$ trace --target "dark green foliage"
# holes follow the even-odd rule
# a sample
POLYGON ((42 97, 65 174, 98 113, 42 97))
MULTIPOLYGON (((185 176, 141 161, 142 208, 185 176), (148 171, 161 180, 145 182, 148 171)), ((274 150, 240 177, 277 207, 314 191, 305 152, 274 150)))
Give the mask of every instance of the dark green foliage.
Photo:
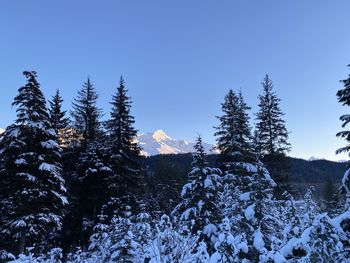
POLYGON ((85 148, 89 142, 92 142, 98 138, 101 134, 101 129, 99 120, 102 114, 102 110, 97 107, 97 102, 98 96, 92 83, 89 77, 82 87, 78 92, 78 94, 74 101, 72 105, 73 109, 71 112, 73 119, 73 125, 76 130, 81 138, 83 148, 85 148))
POLYGON ((67 202, 64 181, 61 176, 62 169, 60 162, 61 149, 56 140, 56 134, 50 124, 46 107, 45 99, 41 91, 35 71, 24 71, 24 75, 27 79, 27 84, 18 90, 19 94, 15 97, 13 105, 17 107, 17 115, 16 124, 9 126, 3 135, 0 144, 1 164, 0 177, 1 181, 0 190, 0 225, 1 239, 12 240, 6 244, 11 252, 23 252, 26 247, 36 244, 38 249, 42 248, 41 244, 48 243, 61 227, 63 207, 67 202))
POLYGON ((142 173, 140 163, 140 148, 135 141, 137 135, 137 131, 133 126, 135 121, 130 112, 131 108, 131 99, 127 95, 127 90, 123 78, 121 77, 116 93, 112 97, 112 103, 111 101, 112 108, 109 121, 108 119, 106 126, 108 137, 108 144, 109 146, 108 153, 110 157, 109 161, 115 177, 120 179, 119 182, 111 182, 113 184, 118 183, 120 188, 120 194, 125 194, 131 191, 139 191, 143 183, 142 173))
POLYGON ((281 101, 273 90, 273 83, 267 74, 262 82, 263 90, 263 94, 259 96, 259 111, 256 115, 256 134, 257 138, 256 139, 257 147, 263 161, 269 170, 271 175, 278 185, 275 194, 280 197, 285 190, 291 190, 288 181, 288 174, 281 174, 280 171, 288 169, 288 163, 285 157, 286 153, 291 149, 290 145, 288 141, 288 132, 285 125, 285 121, 283 118, 284 114, 280 108, 280 101, 281 101))
POLYGON ((241 93, 237 96, 233 90, 229 90, 228 94, 225 97, 224 102, 222 105, 222 116, 217 117, 220 122, 219 127, 217 125, 215 134, 217 142, 217 147, 220 152, 219 162, 243 161, 247 158, 251 157, 251 146, 250 148, 251 131, 249 125, 249 118, 247 112, 250 108, 245 103, 241 93))
MULTIPOLYGON (((338 98, 338 102, 342 104, 344 106, 350 106, 350 75, 348 75, 348 78, 340 81, 343 84, 344 88, 340 90, 338 90, 337 94, 336 94, 338 98)), ((348 131, 344 131, 338 132, 336 136, 343 138, 349 143, 350 141, 350 131, 346 130, 348 131)), ((349 114, 345 114, 340 117, 340 119, 342 122, 342 128, 346 127, 350 121, 350 116, 349 114)), ((350 150, 350 145, 346 145, 348 146, 341 148, 337 150, 337 153, 345 152, 349 152, 350 150)), ((350 65, 347 66, 350 67, 350 65)))
POLYGON ((49 101, 50 106, 49 111, 49 120, 53 129, 55 130, 57 137, 57 139, 61 146, 70 138, 67 138, 66 129, 68 128, 69 120, 66 116, 66 111, 62 111, 62 106, 63 100, 60 94, 59 89, 57 89, 56 94, 53 96, 51 101, 49 101))
POLYGON ((209 233, 206 228, 209 226, 211 228, 216 228, 217 223, 221 221, 221 216, 218 204, 218 198, 221 185, 220 182, 221 171, 218 169, 208 167, 205 157, 204 149, 202 143, 201 137, 198 137, 195 147, 196 152, 193 155, 192 169, 188 176, 188 183, 183 186, 183 189, 181 194, 182 198, 181 202, 175 207, 173 214, 179 217, 182 226, 188 226, 185 230, 189 230, 194 234, 200 233, 200 241, 202 240, 207 243, 209 254, 214 250, 211 240, 212 233, 209 233))
POLYGON ((67 127, 69 123, 69 118, 65 117, 66 113, 67 112, 62 110, 62 106, 63 100, 60 94, 59 88, 58 90, 57 88, 55 95, 53 96, 51 101, 49 101, 50 106, 49 111, 49 119, 52 127, 56 132, 56 134, 58 134, 60 129, 61 130, 67 128, 67 127))
POLYGON ((290 145, 288 142, 288 132, 286 128, 284 119, 283 118, 284 114, 280 108, 280 101, 281 101, 273 90, 273 85, 271 80, 267 74, 262 82, 263 88, 263 94, 259 96, 259 111, 257 114, 257 122, 256 127, 260 145, 261 150, 264 155, 275 155, 284 154, 290 150, 290 145))

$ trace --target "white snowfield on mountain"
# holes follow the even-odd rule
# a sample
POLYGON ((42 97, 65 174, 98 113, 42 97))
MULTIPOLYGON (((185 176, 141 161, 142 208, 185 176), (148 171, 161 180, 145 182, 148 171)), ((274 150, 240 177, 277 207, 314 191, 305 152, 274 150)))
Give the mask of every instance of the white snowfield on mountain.
MULTIPOLYGON (((172 154, 187 153, 194 152, 194 147, 195 143, 184 140, 180 140, 174 139, 167 135, 164 131, 160 129, 152 133, 142 133, 137 136, 137 141, 142 148, 141 154, 145 156, 150 156, 160 154, 172 154)), ((214 149, 214 145, 206 143, 202 143, 206 153, 214 153, 218 152, 214 149)))

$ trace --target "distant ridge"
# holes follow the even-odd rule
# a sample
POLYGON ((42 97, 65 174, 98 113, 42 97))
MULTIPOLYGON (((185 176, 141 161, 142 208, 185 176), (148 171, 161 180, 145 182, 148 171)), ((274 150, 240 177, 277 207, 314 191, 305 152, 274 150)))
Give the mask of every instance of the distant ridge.
MULTIPOLYGON (((174 139, 167 135, 163 130, 159 129, 152 133, 143 133, 138 135, 137 140, 142 148, 141 154, 145 156, 151 156, 161 154, 173 154, 186 153, 193 152, 195 143, 184 140, 180 140, 174 139)), ((214 145, 206 143, 202 143, 207 154, 208 153, 216 153, 214 149, 214 145)))

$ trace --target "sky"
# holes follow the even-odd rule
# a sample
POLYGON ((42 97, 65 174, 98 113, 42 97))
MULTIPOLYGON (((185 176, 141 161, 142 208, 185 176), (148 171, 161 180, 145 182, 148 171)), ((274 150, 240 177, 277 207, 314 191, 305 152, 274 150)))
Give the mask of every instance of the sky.
POLYGON ((213 144, 215 140, 213 135, 223 99, 229 89, 241 89, 248 104, 252 107, 251 114, 253 125, 264 74, 269 74, 274 83, 275 90, 280 98, 293 148, 289 155, 307 159, 311 156, 333 160, 347 159, 346 155, 335 155, 335 150, 345 145, 344 141, 334 135, 341 130, 340 116, 350 110, 337 103, 336 91, 342 87, 340 80, 346 78, 350 71, 347 67, 350 62, 349 1, 303 0, 284 1, 278 0, 248 0, 242 1, 182 0, 172 1, 154 0, 140 1, 128 0, 92 1, 88 0, 32 1, 2 0, 0 4, 0 127, 6 127, 16 118, 15 109, 11 105, 19 87, 25 84, 22 70, 35 70, 47 100, 59 88, 65 101, 64 108, 69 111, 74 96, 85 80, 90 76, 99 94, 98 104, 105 111, 104 119, 109 117, 111 95, 116 91, 119 78, 123 75, 133 103, 132 113, 136 119, 136 128, 141 132, 151 132, 160 128, 173 138, 193 140, 199 132, 205 141, 213 144))

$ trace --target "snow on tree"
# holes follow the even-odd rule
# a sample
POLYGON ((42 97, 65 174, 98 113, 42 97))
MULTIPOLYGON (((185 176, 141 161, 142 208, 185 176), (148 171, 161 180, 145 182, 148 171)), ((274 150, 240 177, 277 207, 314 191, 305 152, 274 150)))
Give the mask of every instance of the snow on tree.
POLYGON ((304 225, 305 226, 311 225, 316 215, 318 214, 319 210, 319 209, 316 203, 313 199, 313 195, 315 191, 315 188, 312 186, 308 188, 306 193, 304 196, 302 214, 302 222, 304 225))
POLYGON ((0 238, 10 240, 11 253, 24 252, 26 247, 37 245, 37 249, 41 248, 38 244, 47 244, 56 232, 61 229, 62 213, 63 207, 67 204, 66 191, 61 174, 62 169, 60 162, 61 149, 56 140, 56 134, 49 121, 45 99, 38 82, 36 71, 24 71, 24 75, 27 79, 27 83, 18 90, 18 94, 14 100, 13 105, 17 107, 17 116, 16 123, 8 127, 3 135, 0 144, 1 169, 0 174, 1 183, 0 190, 1 194, 0 217, 0 238))
POLYGON ((48 110, 49 112, 49 120, 53 129, 55 130, 57 137, 57 139, 61 147, 63 146, 67 146, 66 143, 69 139, 68 137, 67 130, 69 123, 69 119, 65 116, 67 112, 62 110, 62 106, 63 100, 60 94, 59 88, 58 90, 57 88, 55 95, 53 96, 51 101, 49 101, 50 106, 48 110))
POLYGON ((141 255, 139 255, 140 248, 140 244, 134 240, 134 234, 132 231, 133 225, 130 219, 131 217, 130 206, 125 207, 124 215, 115 217, 112 219, 111 226, 112 228, 109 233, 110 237, 110 241, 111 245, 108 250, 108 254, 107 258, 108 262, 138 262, 137 258, 141 255))
POLYGON ((281 110, 279 105, 281 101, 273 90, 273 84, 271 80, 267 74, 262 82, 263 88, 263 95, 259 95, 259 111, 257 114, 257 121, 256 128, 258 132, 260 146, 262 150, 265 155, 275 155, 284 154, 290 150, 290 145, 288 142, 288 132, 285 125, 285 121, 283 119, 284 114, 281 110))
MULTIPOLYGON (((197 237, 192 235, 189 233, 183 235, 174 229, 169 217, 166 215, 162 215, 161 219, 156 226, 156 230, 157 229, 155 238, 152 242, 151 249, 150 247, 151 254, 151 258, 150 263, 167 262, 176 262, 187 263, 196 262, 196 257, 198 254, 197 237)), ((200 254, 205 253, 205 251, 200 254)))
POLYGON ((76 167, 75 182, 77 184, 74 188, 74 210, 76 214, 75 216, 81 219, 81 231, 86 233, 86 238, 90 236, 92 228, 96 223, 98 214, 100 213, 102 206, 108 202, 116 189, 116 186, 110 184, 110 179, 113 175, 112 171, 107 162, 107 158, 105 155, 105 151, 102 142, 99 141, 91 142, 87 145, 86 152, 82 152, 80 155, 79 161, 76 167))
POLYGON ((201 137, 199 136, 195 145, 196 152, 193 155, 192 169, 188 176, 188 183, 184 185, 181 194, 182 200, 175 208, 173 212, 174 215, 179 217, 181 225, 186 225, 189 230, 194 234, 199 234, 200 238, 199 241, 204 241, 207 245, 209 254, 213 249, 213 242, 215 240, 217 225, 221 217, 218 205, 217 203, 221 184, 220 181, 221 170, 214 168, 210 168, 205 160, 205 152, 202 143, 201 137))
MULTIPOLYGON (((338 89, 337 95, 339 104, 340 103, 344 106, 350 106, 350 75, 347 76, 349 77, 345 79, 340 81, 343 84, 344 88, 339 90, 338 89)), ((343 193, 344 193, 346 198, 345 203, 345 209, 349 211, 350 205, 350 169, 345 172, 345 173, 342 179, 342 184, 341 188, 343 193)), ((339 132, 335 135, 338 137, 344 138, 348 144, 344 147, 341 148, 336 151, 337 154, 345 152, 348 153, 350 152, 350 132, 349 130, 345 130, 340 132, 339 132)), ((350 114, 345 114, 340 117, 340 119, 342 122, 342 128, 346 127, 350 121, 350 114)))
POLYGON ((130 112, 131 108, 131 99, 127 95, 127 90, 123 78, 121 77, 119 84, 117 88, 116 94, 112 96, 112 103, 111 101, 112 108, 110 118, 106 123, 106 127, 108 135, 110 161, 113 172, 120 178, 119 185, 120 185, 122 194, 126 194, 132 190, 137 190, 143 183, 142 173, 140 165, 140 148, 136 142, 137 132, 133 126, 135 121, 130 112))
POLYGON ((150 259, 150 253, 149 249, 150 243, 153 237, 153 235, 151 227, 151 217, 147 211, 146 212, 146 207, 145 203, 141 201, 139 204, 139 208, 140 212, 135 216, 133 227, 133 231, 135 239, 135 240, 139 245, 140 243, 140 257, 142 261, 146 261, 150 259))
POLYGON ((285 170, 288 166, 288 162, 285 156, 291 147, 288 141, 288 132, 283 118, 284 114, 280 108, 280 101, 281 101, 273 90, 273 83, 267 74, 262 82, 263 88, 263 94, 259 96, 259 110, 256 116, 256 131, 258 147, 259 151, 263 158, 262 159, 269 170, 270 173, 278 185, 274 193, 280 198, 285 190, 290 190, 290 186, 288 183, 288 173, 282 175, 281 171, 285 170))
POLYGON ((221 196, 221 205, 224 216, 229 218, 232 229, 232 233, 240 240, 240 248, 238 255, 240 259, 255 260, 259 260, 259 255, 266 252, 265 246, 270 247, 271 243, 270 239, 273 231, 271 228, 277 222, 273 215, 269 212, 269 208, 272 195, 272 191, 276 184, 271 178, 268 172, 257 158, 258 157, 254 150, 251 137, 248 116, 246 112, 249 109, 244 102, 242 95, 237 96, 231 89, 222 104, 223 116, 219 117, 220 123, 215 134, 217 137, 218 147, 220 151, 220 156, 218 159, 222 164, 225 173, 223 179, 223 192, 221 196))
POLYGON ((72 104, 73 108, 71 112, 73 119, 73 126, 82 141, 83 148, 86 148, 87 144, 97 139, 100 135, 101 131, 100 122, 99 120, 102 114, 102 110, 97 107, 97 102, 98 96, 92 83, 89 77, 88 77, 86 82, 82 84, 82 88, 78 92, 77 96, 72 104))
POLYGON ((238 251, 235 245, 235 239, 231 233, 231 229, 229 219, 225 217, 219 227, 218 236, 217 240, 215 243, 215 253, 212 254, 210 259, 210 263, 217 263, 234 262, 238 262, 238 260, 237 255, 238 251))
POLYGON ((223 115, 217 117, 220 123, 216 128, 215 135, 217 139, 217 147, 220 152, 219 161, 224 164, 227 161, 239 160, 240 161, 250 157, 251 153, 251 132, 249 124, 249 118, 247 112, 249 108, 246 104, 241 93, 237 96, 233 90, 229 90, 228 94, 225 97, 224 102, 222 105, 222 109, 223 115))

